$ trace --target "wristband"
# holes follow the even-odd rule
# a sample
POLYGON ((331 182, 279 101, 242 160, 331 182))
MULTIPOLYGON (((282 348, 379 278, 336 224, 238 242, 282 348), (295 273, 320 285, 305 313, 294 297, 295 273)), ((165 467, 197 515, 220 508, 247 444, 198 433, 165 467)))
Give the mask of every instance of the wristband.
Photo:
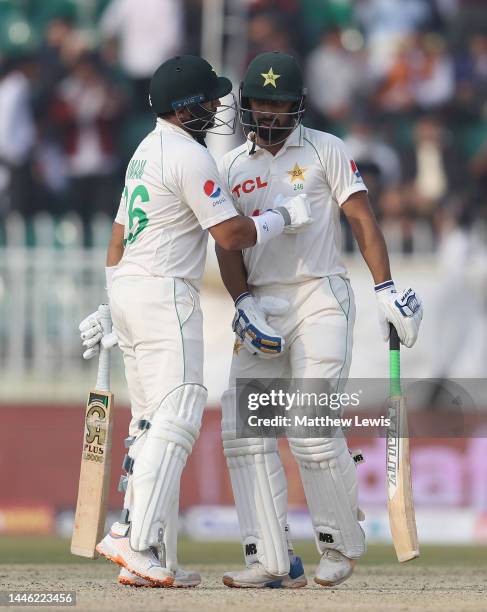
POLYGON ((109 267, 105 267, 106 288, 108 294, 110 291, 112 286, 114 273, 117 268, 117 266, 113 266, 109 267))
POLYGON ((269 210, 258 216, 254 217, 250 217, 253 221, 256 227, 257 239, 255 244, 264 244, 273 238, 280 235, 283 231, 285 224, 284 217, 279 211, 269 210))
POLYGON ((389 280, 385 281, 374 286, 374 289, 376 293, 382 292, 387 290, 392 293, 396 293, 395 285, 393 280, 389 280))
POLYGON ((247 297, 251 296, 250 292, 249 291, 245 291, 247 292, 244 292, 237 297, 234 302, 235 307, 238 307, 238 305, 241 301, 247 297))

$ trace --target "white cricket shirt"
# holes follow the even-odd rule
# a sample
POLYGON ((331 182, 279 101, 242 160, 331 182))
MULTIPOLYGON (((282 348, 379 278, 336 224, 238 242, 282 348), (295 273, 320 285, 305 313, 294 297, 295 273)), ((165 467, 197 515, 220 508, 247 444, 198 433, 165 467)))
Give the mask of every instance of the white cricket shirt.
POLYGON ((343 142, 333 135, 299 126, 289 137, 280 151, 274 156, 263 148, 257 147, 254 155, 250 154, 252 143, 248 141, 224 156, 219 165, 221 181, 231 194, 236 208, 244 215, 252 216, 274 207, 274 200, 278 194, 288 197, 306 193, 310 202, 313 222, 304 232, 293 235, 285 233, 263 245, 258 245, 243 251, 244 262, 248 273, 248 283, 253 286, 262 286, 272 284, 291 284, 335 274, 346 274, 346 269, 341 259, 340 206, 354 193, 367 190, 355 163, 346 151, 343 142))
POLYGON ((185 130, 158 118, 155 129, 142 140, 127 167, 125 184, 115 221, 125 226, 124 239, 125 245, 124 254, 113 277, 140 275, 184 278, 199 286, 204 269, 208 237, 207 228, 238 215, 226 190, 221 187, 216 163, 206 148, 198 143, 185 130))

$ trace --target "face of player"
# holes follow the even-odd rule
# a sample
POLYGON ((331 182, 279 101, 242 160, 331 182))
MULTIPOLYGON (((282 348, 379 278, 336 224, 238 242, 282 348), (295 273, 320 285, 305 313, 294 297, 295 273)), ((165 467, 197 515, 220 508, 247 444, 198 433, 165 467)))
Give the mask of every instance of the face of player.
POLYGON ((294 115, 290 114, 295 104, 294 102, 288 102, 268 100, 250 99, 250 107, 252 111, 253 119, 257 127, 258 137, 264 141, 270 143, 274 140, 279 140, 285 137, 287 127, 291 131, 294 126, 294 115))

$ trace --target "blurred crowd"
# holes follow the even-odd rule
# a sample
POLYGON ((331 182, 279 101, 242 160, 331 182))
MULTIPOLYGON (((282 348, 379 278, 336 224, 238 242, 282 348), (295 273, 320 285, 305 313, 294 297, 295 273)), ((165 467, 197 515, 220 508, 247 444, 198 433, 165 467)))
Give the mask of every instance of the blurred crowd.
MULTIPOLYGON (((227 32, 223 54, 242 64, 226 67, 240 78, 249 60, 262 51, 279 49, 297 54, 303 67, 308 91, 306 124, 344 138, 369 187, 371 201, 382 224, 399 230, 400 249, 406 252, 434 244, 440 225, 448 219, 466 227, 487 215, 487 9, 486 0, 225 0, 227 32), (231 53, 237 31, 247 55, 231 53)), ((27 218, 44 209, 58 216, 70 209, 78 213, 87 228, 95 211, 112 214, 118 203, 125 166, 140 138, 153 126, 153 117, 147 105, 148 82, 153 71, 162 61, 178 53, 200 53, 203 0, 0 0, 0 219, 11 210, 18 210, 27 218)))

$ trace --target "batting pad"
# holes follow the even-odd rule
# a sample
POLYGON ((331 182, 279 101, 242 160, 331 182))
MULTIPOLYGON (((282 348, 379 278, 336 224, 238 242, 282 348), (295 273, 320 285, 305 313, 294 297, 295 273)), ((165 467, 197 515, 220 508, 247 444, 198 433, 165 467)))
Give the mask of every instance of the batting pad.
POLYGON ((173 507, 175 496, 179 488, 181 474, 187 459, 199 434, 202 414, 207 400, 207 389, 201 385, 192 383, 186 383, 174 389, 164 398, 154 414, 147 432, 145 441, 134 463, 131 481, 133 496, 131 518, 130 543, 133 550, 142 551, 157 545, 159 529, 165 529, 173 507))
POLYGON ((355 464, 349 452, 344 437, 337 438, 303 439, 289 439, 290 447, 298 463, 306 497, 315 532, 316 543, 320 554, 328 548, 335 549, 350 558, 359 558, 365 551, 365 537, 358 521, 359 512, 357 496, 358 490, 355 464))
POLYGON ((222 397, 222 435, 224 451, 230 475, 247 565, 259 561, 269 573, 277 576, 286 575, 289 571, 289 556, 285 529, 287 516, 287 487, 285 475, 280 459, 276 439, 270 438, 262 438, 236 439, 235 425, 236 395, 235 389, 229 389, 222 397))

